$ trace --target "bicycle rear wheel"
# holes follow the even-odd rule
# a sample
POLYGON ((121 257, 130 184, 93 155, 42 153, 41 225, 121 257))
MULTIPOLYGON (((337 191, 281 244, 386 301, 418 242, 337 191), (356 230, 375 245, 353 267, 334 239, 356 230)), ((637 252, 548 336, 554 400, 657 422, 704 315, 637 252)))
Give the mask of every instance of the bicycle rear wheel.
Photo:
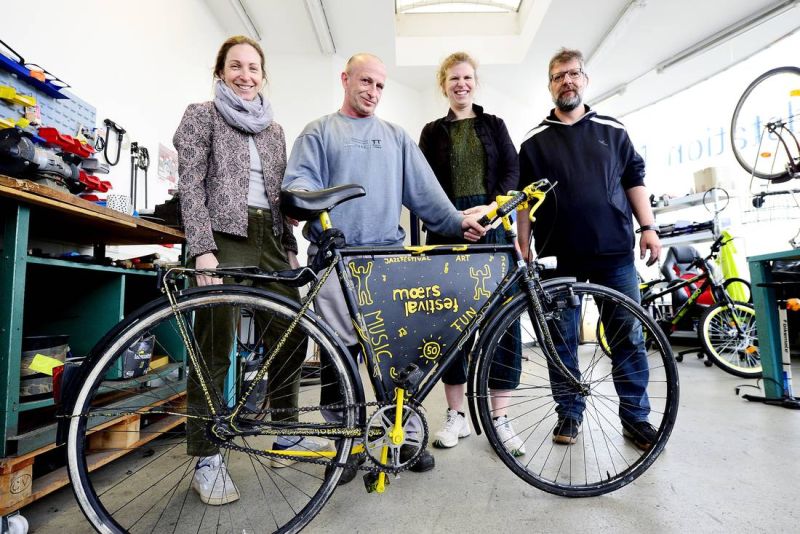
MULTIPOLYGON (((200 354, 203 332, 194 328, 199 315, 231 318, 233 341, 223 356, 235 361, 245 351, 263 347, 268 354, 286 328, 277 329, 276 323, 287 325, 297 316, 297 305, 265 291, 237 286, 215 286, 189 291, 179 298, 175 313, 165 298, 128 319, 128 325, 93 353, 69 414, 67 444, 69 473, 77 501, 94 528, 101 532, 223 532, 296 532, 312 520, 332 494, 344 469, 330 463, 347 461, 356 424, 356 409, 351 407, 359 399, 350 365, 331 332, 310 313, 300 316, 295 330, 309 342, 286 346, 267 370, 267 400, 255 399, 260 388, 256 386, 247 412, 230 419, 214 418, 186 405, 186 385, 199 383, 197 370, 186 371, 187 348, 182 339, 188 339, 200 358, 208 363, 211 354, 200 354), (193 420, 205 429, 205 439, 216 443, 241 498, 223 506, 205 505, 192 488, 196 458, 187 455, 187 434, 182 425, 193 420), (341 422, 328 423, 321 413, 321 388, 334 388, 345 407, 337 407, 341 422), (300 443, 296 456, 275 456, 275 435, 300 436, 304 434, 316 436, 300 443), (154 348, 149 370, 127 350, 152 336, 154 348), (321 355, 312 374, 298 364, 314 354, 321 355), (293 391, 299 391, 297 404, 303 408, 278 408, 293 391), (122 455, 128 455, 127 461, 101 466, 122 455), (338 432, 339 440, 326 440, 325 436, 338 432), (291 370, 286 368, 287 362, 296 362, 291 370)), ((216 414, 227 414, 252 377, 243 364, 228 372, 226 386, 221 391, 206 383, 216 414)))
POLYGON ((543 303, 546 325, 555 344, 562 346, 562 360, 573 358, 585 392, 575 396, 573 387, 544 351, 532 325, 536 318, 529 314, 527 297, 519 294, 489 326, 476 372, 476 392, 480 421, 494 450, 511 470, 528 483, 547 492, 570 497, 596 496, 615 490, 631 482, 645 471, 662 451, 674 425, 678 404, 678 375, 672 352, 661 330, 640 306, 620 293, 601 286, 576 283, 546 288, 543 303), (554 443, 554 432, 559 416, 557 410, 579 397, 582 401, 582 431, 570 446, 554 443), (648 418, 655 428, 655 440, 644 451, 624 436, 622 418, 648 418), (512 346, 515 337, 522 353, 512 357, 506 347, 512 346), (603 339, 593 337, 601 320, 603 339), (495 418, 504 415, 508 418, 498 427, 495 418), (637 392, 627 386, 639 384, 637 392))
POLYGON ((737 302, 732 303, 733 309, 728 308, 728 302, 719 302, 705 311, 699 323, 698 330, 699 341, 710 360, 723 370, 733 375, 745 378, 758 378, 762 376, 762 369, 758 347, 758 339, 755 312, 754 308, 747 303, 737 302))
POLYGON ((731 144, 735 158, 748 173, 758 178, 773 181, 778 183, 786 181, 796 176, 800 157, 800 147, 796 138, 791 131, 795 121, 800 120, 797 112, 791 112, 790 98, 797 96, 800 91, 800 67, 785 66, 770 70, 757 77, 747 88, 739 99, 732 116, 730 134, 731 144))

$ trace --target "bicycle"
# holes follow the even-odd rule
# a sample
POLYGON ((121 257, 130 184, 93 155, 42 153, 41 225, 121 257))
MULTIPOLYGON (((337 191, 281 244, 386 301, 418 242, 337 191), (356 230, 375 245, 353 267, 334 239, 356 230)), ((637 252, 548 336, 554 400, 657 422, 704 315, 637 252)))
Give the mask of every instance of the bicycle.
MULTIPOLYGON (((720 236, 712 243, 709 255, 692 260, 688 269, 696 267, 700 272, 693 276, 676 280, 659 279, 640 284, 642 293, 641 302, 661 327, 668 337, 690 318, 699 316, 697 323, 697 335, 702 349, 701 356, 706 355, 710 361, 707 365, 715 364, 728 373, 745 378, 757 378, 763 375, 758 350, 755 310, 751 304, 734 300, 730 295, 730 286, 737 283, 750 294, 750 283, 740 278, 717 279, 710 263, 729 241, 720 236), (685 289, 692 291, 687 300, 673 310, 675 302, 674 294, 685 289), (710 294, 712 301, 710 306, 701 306, 698 302, 703 294, 710 294), (666 295, 673 296, 668 306, 664 301, 666 295)), ((679 354, 676 358, 680 362, 683 356, 679 354)))
MULTIPOLYGON (((92 526, 100 532, 159 531, 170 529, 297 532, 310 522, 332 495, 344 469, 356 466, 363 471, 367 491, 383 492, 393 475, 412 467, 428 443, 428 430, 422 404, 459 348, 472 344, 467 395, 474 428, 484 432, 503 463, 525 482, 550 493, 574 498, 600 495, 627 485, 649 468, 665 446, 676 420, 679 392, 677 368, 668 341, 650 316, 631 299, 610 289, 565 278, 542 279, 539 265, 525 263, 515 245, 478 245, 423 247, 345 247, 342 234, 332 227, 328 211, 340 203, 366 194, 361 186, 342 186, 323 191, 286 193, 282 201, 288 215, 300 219, 319 219, 325 229, 319 241, 318 265, 287 272, 262 273, 244 269, 212 272, 216 276, 311 286, 300 304, 261 289, 233 284, 179 290, 181 278, 198 273, 189 269, 172 270, 164 279, 164 296, 135 311, 100 341, 83 367, 59 428, 67 443, 68 469, 78 503, 92 526), (506 266, 494 291, 487 291, 483 267, 474 269, 474 295, 449 295, 446 284, 423 287, 415 277, 409 285, 390 292, 404 298, 404 309, 441 305, 458 326, 423 338, 418 355, 400 367, 389 367, 391 347, 410 337, 410 332, 390 331, 380 315, 365 316, 360 309, 372 299, 368 264, 437 264, 437 276, 470 257, 484 265, 506 266), (204 421, 207 438, 219 446, 242 499, 217 508, 204 506, 189 488, 195 459, 184 456, 184 432, 159 428, 160 420, 141 428, 160 435, 123 475, 116 469, 94 471, 93 443, 125 419, 169 417, 204 421), (290 323, 265 350, 266 355, 248 385, 232 387, 226 394, 209 388, 192 323, 194 313, 228 312, 231 307, 237 318, 250 314, 280 318, 290 323), (301 382, 297 409, 276 409, 261 404, 257 412, 245 409, 251 394, 266 375, 268 381, 290 334, 299 328, 319 357, 320 379, 301 382), (330 276, 337 276, 359 336, 375 398, 368 401, 355 362, 329 325, 309 308, 320 288, 330 276), (616 387, 637 378, 644 385, 650 420, 658 430, 654 444, 640 448, 623 435, 619 414, 631 408, 627 398, 618 396, 616 387), (151 333, 171 363, 132 378, 117 378, 113 371, 125 366, 125 351, 135 341, 151 333), (581 396, 585 401, 583 432, 572 446, 554 444, 555 395, 581 396), (601 348, 575 344, 563 358, 554 346, 576 338, 591 306, 606 326, 606 341, 617 359, 608 358, 601 348), (270 444, 276 435, 289 435, 329 439, 330 449, 322 451, 283 451, 270 444), (187 380, 196 380, 204 390, 211 416, 196 416, 181 401, 187 380), (502 396, 507 423, 512 422, 524 446, 512 452, 504 444, 492 403, 502 396), (628 352, 636 336, 650 340, 635 376, 623 372, 636 359, 628 352), (131 496, 134 482, 144 489, 131 496), (187 379, 186 359, 194 366, 187 379), (457 337, 447 346, 446 332, 457 337), (575 358, 576 371, 566 368, 575 358), (285 420, 289 410, 296 420, 285 420)), ((533 214, 551 186, 544 180, 499 199, 497 208, 480 222, 501 221, 509 237, 515 237, 510 214, 529 205, 533 214)), ((262 321, 255 333, 250 321, 238 324, 237 332, 248 332, 245 343, 251 350, 266 334, 270 321, 262 321)), ((119 454, 137 446, 120 435, 117 447, 99 454, 119 454)))

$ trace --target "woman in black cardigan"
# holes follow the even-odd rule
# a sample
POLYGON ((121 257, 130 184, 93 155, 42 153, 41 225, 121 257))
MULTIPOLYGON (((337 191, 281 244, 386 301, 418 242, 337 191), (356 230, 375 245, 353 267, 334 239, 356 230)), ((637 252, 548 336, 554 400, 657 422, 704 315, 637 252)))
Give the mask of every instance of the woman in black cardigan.
MULTIPOLYGON (((495 197, 518 187, 519 171, 518 156, 503 120, 494 115, 484 113, 483 108, 473 103, 477 82, 477 62, 465 52, 456 52, 447 57, 441 64, 437 74, 438 85, 451 106, 446 116, 429 123, 422 130, 419 145, 443 188, 456 208, 469 215, 481 216, 496 206, 495 197)), ((492 406, 498 432, 507 449, 515 455, 525 454, 524 442, 516 435, 505 415, 510 392, 518 385, 520 368, 519 336, 504 336, 508 363, 496 366, 503 370, 492 374, 492 406)), ((450 448, 457 445, 459 439, 470 435, 470 428, 463 409, 467 376, 467 352, 465 351, 444 372, 443 379, 448 407, 444 427, 434 436, 433 445, 438 448, 450 448)), ((480 243, 495 244, 507 243, 501 226, 487 233, 480 243)), ((458 240, 428 232, 426 244, 452 244, 458 240)))

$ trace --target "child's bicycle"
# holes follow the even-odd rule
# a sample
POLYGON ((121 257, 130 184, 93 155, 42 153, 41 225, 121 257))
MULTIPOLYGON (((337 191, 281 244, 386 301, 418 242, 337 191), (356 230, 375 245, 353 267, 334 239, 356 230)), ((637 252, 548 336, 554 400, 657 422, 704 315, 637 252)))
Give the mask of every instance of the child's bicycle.
MULTIPOLYGON (((749 297, 750 289, 748 281, 737 278, 718 280, 715 276, 710 261, 716 258, 722 248, 731 241, 720 236, 712 243, 709 256, 694 258, 689 268, 697 268, 700 272, 693 276, 677 280, 657 279, 641 284, 641 303, 650 313, 669 337, 686 318, 697 317, 697 334, 701 348, 700 356, 708 356, 708 366, 712 362, 728 373, 745 378, 758 378, 763 374, 759 355, 755 311, 751 304, 734 300, 729 293, 730 285, 737 284, 749 297), (687 300, 676 307, 675 293, 686 289, 692 290, 687 300), (710 293, 712 302, 710 306, 702 306, 698 303, 702 294, 710 293), (663 298, 669 295, 673 296, 669 306, 663 305, 663 298)), ((675 358, 681 362, 682 353, 675 358)))
MULTIPOLYGON (((264 290, 238 285, 219 285, 180 290, 191 270, 173 270, 164 281, 165 296, 138 309, 100 342, 81 371, 61 425, 66 435, 69 472, 78 503, 92 526, 102 532, 173 532, 177 531, 296 532, 309 523, 332 495, 345 468, 363 470, 368 491, 383 492, 391 476, 411 468, 430 441, 422 403, 460 348, 471 348, 468 393, 472 421, 507 467, 524 481, 547 492, 570 497, 596 496, 618 489, 643 474, 663 450, 675 423, 679 392, 677 368, 667 339, 645 310, 624 295, 604 287, 564 278, 541 280, 539 265, 525 263, 514 245, 390 248, 343 247, 342 235, 330 226, 329 209, 365 193, 360 186, 344 186, 321 191, 286 194, 282 202, 291 217, 318 218, 325 229, 320 242, 318 273, 307 267, 289 272, 215 271, 217 276, 296 285, 312 282, 306 298, 299 304, 264 290), (225 392, 211 388, 193 326, 193 316, 199 312, 231 315, 243 347, 265 346, 265 358, 244 384, 239 376, 225 392), (394 349, 415 333, 390 326, 388 314, 361 312, 377 298, 378 266, 427 264, 436 265, 440 283, 427 283, 412 275, 389 291, 407 313, 421 313, 425 323, 431 310, 445 311, 446 325, 409 346, 419 350, 410 360, 394 349), (195 458, 185 456, 185 434, 174 418, 204 422, 207 438, 218 447, 242 498, 223 506, 204 505, 191 489, 195 458), (268 388, 282 387, 268 380, 287 360, 275 356, 297 348, 285 346, 290 334, 299 330, 307 338, 316 372, 301 371, 299 408, 247 408, 251 394, 266 377, 268 388), (330 275, 338 277, 353 322, 359 334, 375 399, 366 395, 356 364, 329 324, 309 309, 312 301, 330 275), (155 335, 158 355, 167 354, 170 361, 144 374, 121 374, 129 365, 127 348, 149 335, 155 335), (554 444, 553 431, 557 421, 556 396, 563 405, 578 401, 584 406, 582 430, 572 445, 554 444), (211 416, 199 416, 186 408, 183 392, 192 379, 203 391, 211 416), (330 444, 328 450, 283 450, 272 443, 283 434, 330 444), (595 332, 589 316, 603 321, 608 354, 597 345, 577 343, 582 331, 595 332), (482 267, 466 269, 469 291, 447 289, 459 281, 453 274, 460 261, 484 260, 482 267), (647 444, 631 424, 634 411, 649 418, 657 433, 647 444), (487 266, 504 266, 502 279, 490 293, 487 266), (133 449, 132 459, 122 468, 114 464, 95 470, 104 463, 133 449), (138 450, 142 434, 157 433, 159 437, 138 450), (275 318, 290 324, 279 332, 269 326, 275 318)), ((510 213, 531 203, 534 212, 551 186, 543 180, 507 197, 498 197, 499 207, 481 222, 501 219, 512 243, 514 236, 510 213)))

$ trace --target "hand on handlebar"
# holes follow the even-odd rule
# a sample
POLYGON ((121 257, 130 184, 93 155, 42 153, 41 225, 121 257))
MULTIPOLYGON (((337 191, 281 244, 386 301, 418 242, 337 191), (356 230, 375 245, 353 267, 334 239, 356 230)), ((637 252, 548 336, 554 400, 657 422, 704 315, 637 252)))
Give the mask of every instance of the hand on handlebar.
POLYGON ((463 217, 461 227, 463 231, 463 238, 470 242, 476 242, 484 236, 487 229, 478 222, 478 216, 472 215, 463 217))
POLYGON ((466 216, 474 216, 479 219, 497 207, 497 202, 493 202, 488 205, 479 205, 466 209, 462 213, 466 216))
MULTIPOLYGON (((216 269, 219 263, 214 253, 205 253, 196 257, 195 262, 195 268, 199 270, 207 270, 216 269)), ((222 284, 223 282, 222 278, 214 277, 203 274, 197 274, 197 285, 200 286, 222 284)))

